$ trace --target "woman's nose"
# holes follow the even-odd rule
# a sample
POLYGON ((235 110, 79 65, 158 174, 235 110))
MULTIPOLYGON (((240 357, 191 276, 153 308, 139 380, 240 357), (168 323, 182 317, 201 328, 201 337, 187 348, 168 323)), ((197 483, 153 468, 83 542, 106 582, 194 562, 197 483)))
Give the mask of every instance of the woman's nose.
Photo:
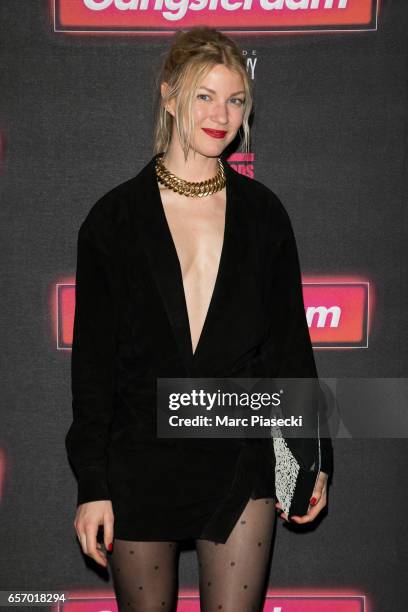
POLYGON ((215 123, 219 124, 220 127, 225 125, 228 121, 228 111, 225 105, 224 104, 220 104, 213 107, 211 114, 211 118, 215 123))

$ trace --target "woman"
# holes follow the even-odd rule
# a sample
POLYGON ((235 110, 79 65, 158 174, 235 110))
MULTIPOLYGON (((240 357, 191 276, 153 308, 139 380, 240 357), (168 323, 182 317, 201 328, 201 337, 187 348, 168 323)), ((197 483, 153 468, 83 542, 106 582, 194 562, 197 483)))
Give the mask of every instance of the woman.
POLYGON ((288 214, 276 195, 260 182, 238 174, 220 156, 242 128, 247 151, 252 93, 241 52, 232 40, 207 27, 177 33, 162 68, 154 156, 136 176, 106 193, 91 209, 79 230, 72 365, 73 421, 66 438, 67 451, 78 478, 78 506, 74 523, 83 551, 104 567, 108 562, 95 536, 102 524, 120 610, 174 610, 177 597, 177 556, 181 540, 194 538, 199 559, 201 609, 231 611, 258 610, 262 607, 275 509, 283 510, 282 502, 275 502, 275 476, 284 474, 288 455, 296 467, 281 517, 301 524, 313 520, 326 504, 326 485, 332 462, 330 441, 312 440, 302 445, 298 440, 234 439, 169 439, 156 436, 156 379, 192 377, 317 377, 304 309, 297 250, 288 214))

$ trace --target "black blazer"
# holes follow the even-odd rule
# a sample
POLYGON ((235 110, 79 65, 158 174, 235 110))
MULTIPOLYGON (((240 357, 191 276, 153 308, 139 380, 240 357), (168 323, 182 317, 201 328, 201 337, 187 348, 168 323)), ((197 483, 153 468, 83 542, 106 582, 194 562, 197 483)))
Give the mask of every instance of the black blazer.
MULTIPOLYGON (((156 377, 316 377, 317 373, 304 309, 299 262, 294 235, 288 213, 276 195, 259 181, 239 174, 226 161, 226 217, 224 239, 218 275, 204 326, 194 356, 192 347, 180 265, 164 212, 156 179, 153 157, 137 175, 108 192, 93 205, 79 229, 76 278, 76 297, 71 366, 73 421, 66 436, 66 449, 78 478, 78 503, 110 498, 107 470, 121 451, 122 458, 136 446, 155 439, 156 377)), ((292 499, 291 514, 306 512, 319 469, 332 474, 332 448, 330 439, 287 439, 286 444, 300 467, 292 499)))

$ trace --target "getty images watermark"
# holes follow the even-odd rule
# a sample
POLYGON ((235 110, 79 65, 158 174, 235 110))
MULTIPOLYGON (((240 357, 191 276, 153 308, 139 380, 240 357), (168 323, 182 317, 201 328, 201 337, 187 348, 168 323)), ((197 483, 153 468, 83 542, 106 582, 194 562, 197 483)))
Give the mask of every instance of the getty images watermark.
POLYGON ((302 415, 284 418, 280 416, 265 416, 261 414, 251 414, 251 411, 258 411, 264 408, 268 410, 280 407, 282 395, 278 392, 272 393, 265 393, 230 392, 218 390, 214 392, 194 388, 189 392, 171 392, 168 397, 168 406, 170 411, 178 411, 182 409, 188 409, 191 414, 191 408, 207 411, 217 410, 221 414, 217 414, 213 417, 201 414, 186 417, 179 414, 169 416, 169 426, 174 427, 206 427, 235 428, 248 427, 257 428, 282 426, 291 427, 302 427, 302 415), (226 410, 230 411, 232 407, 235 415, 225 414, 226 410), (242 415, 243 409, 247 409, 247 416, 242 415), (237 416, 238 412, 243 416, 237 416))
POLYGON ((245 379, 239 378, 157 378, 157 437, 163 438, 267 438, 279 436, 305 438, 315 437, 366 438, 408 438, 408 379, 396 378, 278 378, 245 379))
POLYGON ((174 379, 160 378, 157 387, 157 437, 180 438, 184 437, 259 438, 268 438, 278 435, 301 437, 315 437, 317 433, 317 414, 314 407, 321 401, 320 388, 317 379, 260 379, 180 378, 174 379))

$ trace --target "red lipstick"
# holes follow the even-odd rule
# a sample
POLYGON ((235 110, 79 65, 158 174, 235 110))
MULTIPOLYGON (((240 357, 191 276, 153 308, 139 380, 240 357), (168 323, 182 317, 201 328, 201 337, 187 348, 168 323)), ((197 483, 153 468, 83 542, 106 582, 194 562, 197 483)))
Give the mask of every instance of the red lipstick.
POLYGON ((210 128, 202 128, 207 134, 215 138, 223 138, 226 134, 227 132, 225 131, 209 129, 210 128))

